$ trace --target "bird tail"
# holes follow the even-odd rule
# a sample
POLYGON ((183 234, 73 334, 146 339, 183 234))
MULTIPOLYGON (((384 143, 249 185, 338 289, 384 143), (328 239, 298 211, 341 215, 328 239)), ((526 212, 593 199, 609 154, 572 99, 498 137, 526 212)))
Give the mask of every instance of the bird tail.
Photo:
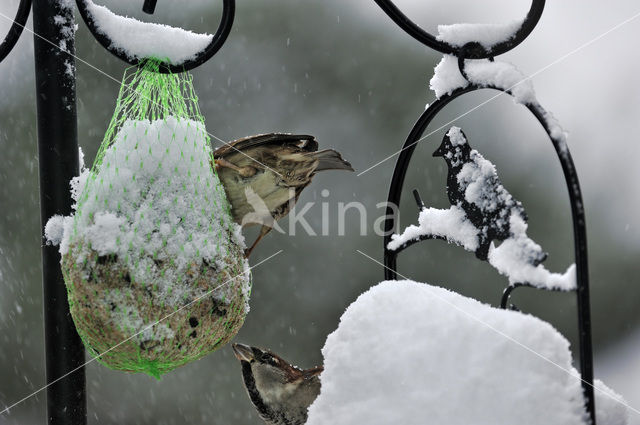
POLYGON ((343 170, 354 171, 350 163, 342 158, 341 154, 336 151, 332 149, 328 149, 324 150, 310 153, 308 155, 317 160, 318 160, 318 165, 315 171, 332 170, 343 170))

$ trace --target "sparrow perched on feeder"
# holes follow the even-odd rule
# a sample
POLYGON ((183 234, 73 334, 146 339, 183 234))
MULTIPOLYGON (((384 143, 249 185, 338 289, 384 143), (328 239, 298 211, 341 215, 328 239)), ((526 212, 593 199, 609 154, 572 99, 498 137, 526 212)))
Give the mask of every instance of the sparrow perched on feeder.
POLYGON ((291 365, 282 358, 271 352, 241 344, 233 344, 232 348, 236 357, 241 363, 244 383, 249 396, 260 417, 269 425, 303 425, 307 420, 307 411, 309 407, 319 395, 321 386, 319 376, 324 368, 319 367, 303 370, 291 365))
POLYGON ((258 237, 246 252, 247 257, 262 238, 272 229, 274 222, 286 216, 297 201, 303 189, 309 185, 316 172, 327 170, 343 170, 354 171, 349 162, 345 161, 337 151, 330 149, 318 151, 318 144, 313 136, 305 135, 279 134, 275 133, 252 136, 234 141, 219 148, 213 152, 216 169, 232 208, 233 220, 244 226, 261 224, 262 228, 258 237))
MULTIPOLYGON (((475 253, 477 258, 487 261, 489 249, 493 239, 502 241, 512 236, 510 220, 512 215, 517 215, 526 223, 527 217, 524 208, 503 186, 498 176, 494 165, 483 157, 478 151, 471 148, 463 131, 457 127, 452 127, 446 134, 439 148, 433 153, 434 157, 442 156, 448 165, 447 186, 447 192, 451 204, 459 206, 464 211, 466 216, 479 231, 479 246, 475 253)), ((530 247, 525 255, 535 267, 546 259, 547 253, 543 252, 537 244, 535 249, 530 247)))

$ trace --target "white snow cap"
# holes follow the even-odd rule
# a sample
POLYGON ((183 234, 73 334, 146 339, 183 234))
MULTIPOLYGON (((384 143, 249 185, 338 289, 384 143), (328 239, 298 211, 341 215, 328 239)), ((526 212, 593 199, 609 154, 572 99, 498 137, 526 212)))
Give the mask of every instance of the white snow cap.
POLYGON ((478 24, 462 23, 450 25, 438 25, 438 31, 437 40, 443 41, 455 47, 461 47, 470 42, 478 42, 487 50, 491 50, 492 47, 502 42, 509 40, 514 37, 523 22, 522 20, 515 20, 505 24, 478 24))
MULTIPOLYGON (((483 87, 489 86, 511 91, 516 102, 525 104, 536 103, 536 97, 531 81, 513 65, 507 62, 483 60, 468 60, 465 64, 465 71, 470 81, 476 85, 483 87)), ((467 87, 468 82, 459 71, 457 57, 450 55, 444 55, 442 59, 434 69, 435 73, 430 82, 430 88, 434 91, 437 98, 450 94, 456 89, 467 87)))
POLYGON ((167 59, 172 65, 179 65, 193 58, 207 46, 212 41, 213 36, 209 34, 199 34, 183 29, 161 24, 141 22, 133 18, 123 17, 115 14, 106 7, 97 5, 90 0, 82 0, 86 2, 87 9, 93 18, 98 31, 108 37, 112 41, 112 46, 120 50, 131 59, 157 58, 163 60, 167 59))
POLYGON ((391 236, 391 241, 388 245, 388 249, 395 250, 410 241, 419 239, 423 235, 432 235, 445 238, 450 243, 455 243, 470 251, 475 251, 478 247, 478 229, 467 219, 463 210, 457 206, 453 206, 447 210, 443 210, 432 208, 423 209, 420 213, 418 218, 419 226, 412 225, 408 226, 401 235, 395 234, 391 236))
POLYGON ((65 217, 61 215, 53 215, 47 222, 45 226, 44 233, 45 238, 48 244, 55 245, 60 245, 63 239, 64 233, 64 221, 65 217))
MULTIPOLYGON (((380 284, 360 296, 343 314, 338 329, 329 336, 322 351, 325 369, 321 376, 322 392, 309 409, 308 425, 323 425, 333 423, 344 425, 386 425, 390 424, 419 425, 494 425, 498 424, 539 425, 587 425, 579 374, 572 367, 568 341, 549 324, 532 316, 513 311, 497 309, 444 289, 411 281, 388 281, 380 284)), ((627 421, 626 407, 601 393, 605 391, 620 401, 620 397, 596 381, 597 420, 600 425, 624 425, 627 421)))
POLYGON ((543 109, 537 100, 531 79, 523 74, 513 65, 507 62, 483 60, 466 60, 465 65, 465 71, 469 81, 460 73, 457 57, 445 54, 434 70, 434 74, 430 81, 430 89, 434 92, 437 99, 450 94, 458 89, 467 87, 470 82, 479 87, 492 87, 511 92, 516 103, 534 106, 542 113, 543 119, 549 130, 552 137, 559 142, 561 151, 566 152, 566 146, 567 134, 552 113, 543 109))
POLYGON ((488 258, 490 264, 503 275, 507 276, 511 284, 526 282, 538 287, 543 287, 568 291, 576 288, 576 269, 575 264, 571 264, 563 274, 551 272, 541 264, 534 266, 528 262, 525 253, 540 247, 526 235, 528 225, 517 214, 511 214, 510 223, 513 236, 502 242, 497 248, 492 245, 489 251, 488 258))

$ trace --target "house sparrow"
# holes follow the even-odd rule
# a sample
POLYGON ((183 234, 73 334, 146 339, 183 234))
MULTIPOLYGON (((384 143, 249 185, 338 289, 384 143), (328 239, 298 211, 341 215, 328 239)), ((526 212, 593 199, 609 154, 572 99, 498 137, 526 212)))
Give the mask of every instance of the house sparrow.
POLYGON ((269 425, 303 425, 307 420, 307 411, 309 407, 319 395, 321 386, 319 376, 324 368, 319 367, 303 370, 291 365, 282 358, 271 352, 241 344, 232 344, 234 354, 241 364, 244 383, 248 394, 260 417, 269 425))
POLYGON ((232 208, 231 212, 235 221, 244 227, 254 224, 262 224, 259 236, 245 253, 248 256, 258 243, 272 228, 275 222, 287 215, 298 199, 303 189, 309 185, 316 172, 327 170, 353 170, 349 162, 345 161, 337 151, 330 149, 318 151, 318 144, 313 136, 304 135, 279 134, 275 133, 253 136, 237 140, 215 150, 213 154, 216 169, 232 208))
MULTIPOLYGON (((512 236, 512 231, 510 221, 511 216, 515 215, 521 218, 523 222, 527 222, 527 215, 520 201, 516 200, 504 187, 499 178, 494 165, 483 157, 477 150, 471 148, 463 131, 457 127, 452 127, 445 135, 439 148, 433 153, 434 157, 442 156, 448 166, 447 187, 448 196, 452 205, 456 205, 463 209, 466 216, 479 231, 479 246, 475 253, 477 258, 487 261, 489 249, 493 239, 502 241, 512 236)), ((547 258, 547 254, 537 245, 529 245, 525 257, 530 259, 531 264, 536 266, 547 258)))

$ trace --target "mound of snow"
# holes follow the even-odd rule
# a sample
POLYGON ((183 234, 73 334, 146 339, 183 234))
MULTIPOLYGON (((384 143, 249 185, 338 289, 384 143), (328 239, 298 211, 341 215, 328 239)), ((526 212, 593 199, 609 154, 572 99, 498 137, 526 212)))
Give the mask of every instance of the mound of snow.
MULTIPOLYGON (((568 341, 549 324, 532 316, 517 312, 497 309, 444 289, 410 281, 388 281, 380 284, 360 296, 343 314, 338 329, 329 336, 322 351, 325 359, 321 394, 310 408, 308 425, 335 423, 343 425, 433 424, 452 425, 508 424, 529 425, 582 425, 587 423, 579 375, 572 367, 568 341)), ((600 425, 626 425, 626 408, 610 397, 620 398, 597 381, 597 413, 600 425)))

